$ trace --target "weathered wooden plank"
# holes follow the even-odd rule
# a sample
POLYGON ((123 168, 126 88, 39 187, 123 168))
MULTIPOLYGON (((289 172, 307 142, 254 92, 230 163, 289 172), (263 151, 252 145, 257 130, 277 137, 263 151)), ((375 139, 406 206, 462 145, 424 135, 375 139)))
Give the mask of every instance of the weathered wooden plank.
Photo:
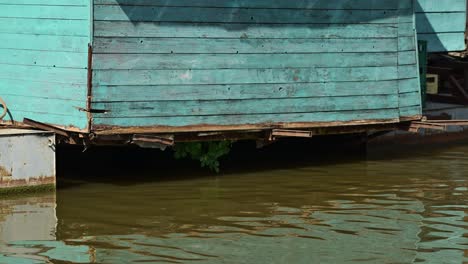
POLYGON ((48 95, 42 95, 43 97, 37 97, 41 95, 31 96, 19 95, 2 95, 2 97, 7 104, 9 109, 11 113, 15 114, 15 111, 20 111, 40 113, 47 113, 61 115, 65 115, 73 117, 79 117, 84 113, 79 111, 79 108, 86 108, 86 101, 78 100, 66 100, 46 97, 48 95))
MULTIPOLYGON (((289 83, 277 84, 256 84, 200 85, 170 86, 166 85, 152 86, 98 86, 93 93, 93 102, 117 102, 150 101, 213 100, 246 99, 300 98, 315 97, 350 96, 379 95, 398 94, 398 81, 393 81, 356 82, 306 83, 293 84, 289 83)), ((406 88, 412 91, 418 87, 406 88)))
POLYGON ((405 22, 407 23, 398 23, 398 36, 401 37, 409 37, 414 38, 414 37, 416 30, 414 22, 409 22, 411 23, 405 22))
POLYGON ((94 120, 94 124, 113 126, 127 127, 136 126, 170 126, 175 127, 199 125, 203 126, 212 125, 222 126, 225 125, 238 125, 259 124, 272 125, 276 123, 282 123, 305 122, 309 123, 320 122, 347 122, 369 120, 393 120, 399 116, 398 108, 393 109, 389 109, 349 111, 327 112, 300 113, 280 114, 268 114, 236 115, 196 116, 168 117, 113 118, 103 118, 101 114, 96 114, 94 120))
POLYGON ((413 64, 409 65, 400 65, 398 68, 398 78, 401 79, 406 79, 417 78, 419 75, 418 68, 416 64, 413 64))
POLYGON ((87 20, 74 20, 52 19, 17 18, 0 18, 0 33, 24 34, 45 35, 68 36, 89 37, 89 26, 90 22, 87 20))
POLYGON ((417 57, 415 52, 413 51, 404 51, 398 53, 398 64, 401 65, 413 65, 417 64, 417 57))
POLYGON ((399 5, 399 1, 387 0, 336 0, 320 1, 298 0, 294 1, 284 0, 276 0, 273 2, 270 0, 235 0, 231 1, 205 0, 194 1, 190 0, 173 0, 169 2, 165 0, 94 0, 94 4, 99 5, 142 6, 152 6, 165 7, 169 6, 176 7, 207 7, 230 8, 257 8, 280 9, 346 9, 377 10, 398 9, 399 5))
POLYGON ((398 79, 397 67, 355 67, 353 68, 319 68, 289 69, 228 69, 206 70, 134 70, 130 71, 114 70, 107 70, 93 71, 95 85, 174 85, 197 84, 226 84, 287 83, 314 82, 364 81, 393 80, 398 79))
MULTIPOLYGON (((397 51, 397 38, 373 39, 367 39, 364 41, 361 39, 213 39, 209 41, 205 39, 200 39, 154 38, 97 38, 95 41, 95 53, 122 53, 157 54, 192 54, 197 53, 220 54, 227 53, 231 54, 254 53, 266 54, 277 53, 287 53, 354 52, 393 52, 397 51)), ((406 50, 410 50, 414 46, 414 42, 412 46, 409 43, 406 50)), ((409 40, 415 40, 409 37, 409 40)))
POLYGON ((0 72, 0 79, 24 80, 27 81, 55 82, 67 84, 67 83, 86 84, 87 76, 87 70, 68 68, 40 67, 29 66, 21 65, 5 65, 0 72))
POLYGON ((86 53, 68 52, 44 51, 39 52, 32 50, 20 50, 4 49, 0 49, 0 64, 18 65, 41 66, 49 67, 66 68, 70 68, 85 69, 87 64, 88 56, 86 53))
POLYGON ((421 95, 420 91, 415 91, 417 92, 401 93, 400 96, 400 100, 399 98, 400 103, 399 107, 403 108, 406 107, 419 106, 421 101, 421 95))
POLYGON ((407 117, 418 116, 422 116, 422 108, 419 104, 419 106, 415 106, 403 107, 400 108, 400 117, 407 117))
MULTIPOLYGON (((247 69, 278 68, 300 68, 323 67, 369 67, 392 66, 397 65, 398 59, 397 53, 393 52, 387 53, 368 53, 364 55, 360 53, 320 53, 298 54, 189 54, 121 54, 117 56, 116 54, 95 54, 93 69, 97 70, 106 69, 135 70, 148 70, 157 69, 162 70, 185 69, 247 69), (264 63, 267 58, 268 63, 264 63)), ((401 57, 412 56, 414 52, 401 53, 401 57)), ((413 57, 413 65, 416 59, 413 57)), ((407 64, 411 64, 409 60, 407 64)))
POLYGON ((89 37, 65 36, 42 35, 22 34, 14 34, 0 33, 0 49, 20 49, 40 51, 51 51, 74 52, 79 52, 86 53, 88 48, 89 37))
POLYGON ((5 18, 17 18, 50 19, 77 20, 85 20, 89 19, 90 15, 90 11, 89 7, 85 6, 65 6, 66 8, 65 10, 64 6, 40 5, 32 5, 10 4, 0 4, 0 17, 5 18))
POLYGON ((263 114, 302 113, 340 111, 365 110, 389 108, 398 108, 398 101, 399 99, 397 94, 389 95, 367 95, 363 96, 323 97, 297 98, 265 99, 230 100, 190 101, 164 101, 142 102, 123 102, 95 103, 93 107, 106 110, 106 113, 100 116, 111 118, 128 117, 160 116, 158 117, 217 115, 263 114))
POLYGON ((13 5, 37 5, 42 6, 40 5, 46 6, 44 5, 51 6, 77 6, 88 7, 90 2, 90 0, 46 0, 48 1, 42 0, 0 0, 0 5, 4 4, 13 5))
POLYGON ((63 100, 67 100, 82 101, 87 96, 87 92, 86 85, 82 84, 47 82, 18 80, 4 79, 0 79, 0 83, 2 84, 2 87, 6 87, 9 89, 3 89, 1 92, 1 96, 6 95, 31 96, 46 98, 54 98, 63 100))
POLYGON ((143 6, 124 6, 102 5, 94 5, 94 14, 95 20, 114 21, 151 22, 190 22, 195 23, 199 22, 220 23, 271 23, 275 24, 282 23, 308 23, 320 24, 327 23, 396 23, 397 10, 337 10, 333 9, 327 10, 285 9, 252 9, 246 8, 241 11, 237 9, 202 7, 178 7, 150 8, 143 6))
MULTIPOLYGON (((396 29, 393 24, 330 24, 326 25, 320 24, 271 24, 249 23, 184 23, 158 22, 147 22, 133 23, 130 21, 94 21, 95 37, 129 37, 152 38, 249 38, 278 38, 282 39, 287 38, 382 38, 395 35, 396 29)), ((414 23, 407 23, 412 27, 414 23)))
POLYGON ((412 37, 400 37, 398 40, 398 49, 400 52, 407 51, 415 51, 416 49, 416 40, 414 36, 412 37))
POLYGON ((401 93, 416 92, 420 92, 420 83, 419 78, 413 78, 409 79, 399 80, 399 92, 401 93))

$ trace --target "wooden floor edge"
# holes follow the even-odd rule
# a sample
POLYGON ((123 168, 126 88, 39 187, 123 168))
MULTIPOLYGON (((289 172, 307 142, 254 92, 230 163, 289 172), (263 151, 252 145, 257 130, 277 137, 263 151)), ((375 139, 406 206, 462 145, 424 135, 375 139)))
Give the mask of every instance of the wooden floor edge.
POLYGON ((98 135, 108 135, 131 134, 150 134, 173 133, 184 133, 207 132, 221 132, 244 131, 260 130, 283 129, 307 129, 328 128, 347 127, 373 125, 396 124, 408 121, 420 120, 422 116, 416 116, 412 117, 405 117, 403 121, 400 119, 366 120, 353 121, 349 122, 328 122, 282 123, 269 123, 240 125, 201 125, 177 127, 162 126, 146 127, 124 127, 102 126, 93 126, 92 132, 98 135))

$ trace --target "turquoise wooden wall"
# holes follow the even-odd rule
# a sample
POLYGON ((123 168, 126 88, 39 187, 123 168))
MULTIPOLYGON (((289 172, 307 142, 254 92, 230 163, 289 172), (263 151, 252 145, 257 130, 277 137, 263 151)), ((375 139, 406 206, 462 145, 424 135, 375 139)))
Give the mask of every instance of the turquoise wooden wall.
POLYGON ((107 112, 93 114, 93 127, 108 126, 155 126, 236 125, 281 122, 323 122, 369 120, 393 120, 422 114, 416 55, 413 0, 317 0, 313 1, 267 0, 239 0, 235 1, 203 0, 94 0, 94 25, 93 108, 107 112))
POLYGON ((43 122, 74 128, 85 129, 87 125, 87 117, 86 113, 78 111, 78 107, 85 108, 87 95, 87 48, 90 41, 90 0, 0 0, 0 96, 6 101, 11 114, 6 118, 21 122, 24 117, 43 122))
POLYGON ((465 49, 466 13, 466 0, 417 0, 416 11, 418 37, 419 39, 428 41, 428 51, 433 52, 460 51, 465 49))

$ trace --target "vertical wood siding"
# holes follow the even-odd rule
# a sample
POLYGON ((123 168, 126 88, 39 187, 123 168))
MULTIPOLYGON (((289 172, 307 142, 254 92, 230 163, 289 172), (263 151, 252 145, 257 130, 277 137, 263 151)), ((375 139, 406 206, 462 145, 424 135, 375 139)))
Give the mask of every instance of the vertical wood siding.
POLYGON ((0 95, 7 103, 11 114, 5 118, 21 122, 25 117, 39 121, 64 126, 85 129, 87 125, 87 117, 85 113, 79 112, 78 108, 85 108, 87 95, 86 83, 87 77, 87 47, 89 42, 90 0, 0 0, 0 95))
POLYGON ((456 51, 465 50, 466 12, 466 0, 417 0, 416 13, 418 37, 419 39, 428 41, 428 50, 431 52, 435 52, 456 51))
POLYGON ((367 120, 397 120, 402 116, 421 115, 415 36, 414 13, 411 0, 386 1, 378 0, 318 0, 314 1, 266 0, 239 0, 235 1, 203 0, 94 0, 94 17, 93 109, 104 110, 108 112, 94 115, 93 124, 125 127, 134 126, 238 125, 283 122, 323 122, 367 120))

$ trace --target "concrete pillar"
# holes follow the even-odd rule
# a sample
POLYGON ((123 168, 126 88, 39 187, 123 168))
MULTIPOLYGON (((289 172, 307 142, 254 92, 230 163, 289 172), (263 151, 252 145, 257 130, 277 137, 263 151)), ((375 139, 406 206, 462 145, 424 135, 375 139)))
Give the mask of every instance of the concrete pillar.
POLYGON ((56 181, 55 138, 55 134, 48 132, 31 130, 15 129, 0 129, 0 194, 16 192, 32 191, 36 189, 54 189, 56 181))

